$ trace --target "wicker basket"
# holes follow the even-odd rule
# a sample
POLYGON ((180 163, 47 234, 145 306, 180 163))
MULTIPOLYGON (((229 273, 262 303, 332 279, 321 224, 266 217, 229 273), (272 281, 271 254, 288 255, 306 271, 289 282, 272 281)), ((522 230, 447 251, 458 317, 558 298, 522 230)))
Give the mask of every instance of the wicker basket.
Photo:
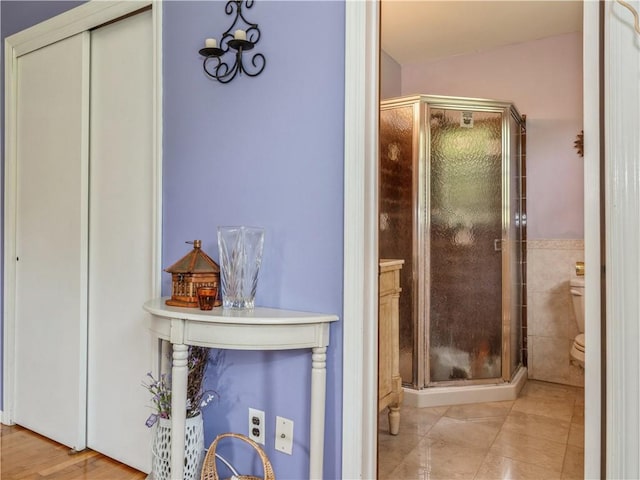
MULTIPOLYGON (((212 443, 208 451, 203 463, 201 476, 201 480, 219 480, 219 477, 216 466, 216 448, 218 443, 221 439, 229 437, 238 439, 247 443, 255 449, 259 456, 262 462, 264 471, 264 480, 275 480, 275 475, 271 464, 268 458, 260 446, 255 442, 246 436, 235 433, 225 433, 217 436, 212 443)), ((262 477, 240 475, 235 477, 240 480, 262 480, 262 477)))

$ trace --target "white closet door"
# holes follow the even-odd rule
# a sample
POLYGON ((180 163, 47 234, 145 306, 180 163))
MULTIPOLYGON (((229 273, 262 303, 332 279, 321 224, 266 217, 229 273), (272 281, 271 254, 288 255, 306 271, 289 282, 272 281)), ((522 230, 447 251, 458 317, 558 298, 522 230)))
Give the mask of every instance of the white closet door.
POLYGON ((79 34, 20 57, 17 61, 18 88, 17 95, 17 191, 16 244, 18 260, 16 264, 15 387, 15 419, 17 423, 68 446, 78 449, 85 448, 86 394, 86 335, 87 313, 86 283, 87 277, 87 167, 88 151, 86 121, 88 94, 88 68, 89 34, 79 34))
POLYGON ((146 11, 94 30, 91 34, 90 201, 89 268, 89 335, 88 446, 135 468, 148 472, 151 464, 151 432, 144 423, 150 412, 150 394, 140 385, 151 366, 153 341, 148 330, 149 323, 141 305, 152 296, 153 194, 153 128, 152 24, 151 11, 146 11))

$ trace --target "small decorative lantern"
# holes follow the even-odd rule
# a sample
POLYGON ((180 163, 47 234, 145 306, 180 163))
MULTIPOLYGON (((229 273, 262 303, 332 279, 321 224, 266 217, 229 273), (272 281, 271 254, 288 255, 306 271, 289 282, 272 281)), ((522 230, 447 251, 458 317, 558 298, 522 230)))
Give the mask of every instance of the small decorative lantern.
POLYGON ((196 240, 187 243, 192 243, 194 247, 193 250, 164 271, 172 274, 172 294, 170 299, 166 300, 166 304, 171 306, 188 307, 196 308, 199 306, 198 297, 198 288, 203 287, 211 287, 217 289, 218 293, 213 306, 218 306, 222 303, 220 299, 220 270, 219 265, 201 250, 201 240, 196 240))

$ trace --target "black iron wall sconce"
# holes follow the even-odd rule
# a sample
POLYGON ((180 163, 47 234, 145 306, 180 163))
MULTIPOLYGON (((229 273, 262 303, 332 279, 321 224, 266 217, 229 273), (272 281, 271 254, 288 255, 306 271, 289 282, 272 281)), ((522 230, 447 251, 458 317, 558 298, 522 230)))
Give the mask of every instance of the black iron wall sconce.
POLYGON ((574 142, 574 148, 576 149, 579 156, 584 157, 584 134, 583 129, 577 136, 575 141, 574 142))
POLYGON ((228 30, 224 32, 219 44, 214 38, 206 38, 205 47, 199 50, 200 55, 204 56, 203 67, 206 74, 222 83, 228 83, 239 74, 244 73, 251 77, 258 76, 265 68, 266 60, 263 54, 257 52, 251 59, 251 69, 247 70, 243 60, 243 53, 253 49, 260 39, 261 34, 257 24, 247 21, 242 12, 243 4, 248 9, 252 7, 254 0, 228 0, 225 9, 225 14, 232 15, 235 11, 235 17, 228 30), (231 64, 231 60, 222 60, 228 52, 235 53, 235 63, 231 64), (208 64, 213 61, 214 65, 208 68, 208 64), (244 29, 239 27, 246 25, 244 29))

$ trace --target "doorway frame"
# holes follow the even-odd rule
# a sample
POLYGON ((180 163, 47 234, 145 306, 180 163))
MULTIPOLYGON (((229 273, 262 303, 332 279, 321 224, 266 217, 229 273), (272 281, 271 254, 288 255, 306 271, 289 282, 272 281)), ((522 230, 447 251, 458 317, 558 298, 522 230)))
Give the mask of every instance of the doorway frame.
POLYGON ((92 0, 86 3, 6 38, 4 47, 5 59, 5 125, 4 204, 4 221, 3 328, 3 409, 0 416, 0 422, 9 425, 14 424, 15 402, 15 328, 16 268, 15 261, 7 260, 16 258, 17 166, 17 100, 16 91, 18 83, 17 74, 17 61, 18 57, 63 39, 131 14, 146 7, 152 6, 153 52, 153 206, 153 242, 151 246, 153 262, 151 276, 153 295, 159 297, 161 288, 162 192, 162 4, 159 0, 128 1, 124 0, 109 2, 92 0))
MULTIPOLYGON (((377 288, 377 236, 378 136, 380 0, 345 2, 345 156, 344 179, 344 247, 343 414, 342 478, 375 478, 377 465, 377 288)), ((584 125, 585 151, 585 261, 591 265, 600 265, 600 154, 599 148, 600 128, 599 78, 600 66, 600 23, 599 2, 584 2, 583 29, 584 125)), ((585 393, 585 451, 600 452, 602 447, 600 418, 601 414, 601 351, 598 347, 589 349, 586 358, 585 393)), ((587 341, 591 345, 601 345, 600 276, 586 275, 586 317, 587 341)), ((585 478, 598 478, 605 453, 585 456, 585 478)))

